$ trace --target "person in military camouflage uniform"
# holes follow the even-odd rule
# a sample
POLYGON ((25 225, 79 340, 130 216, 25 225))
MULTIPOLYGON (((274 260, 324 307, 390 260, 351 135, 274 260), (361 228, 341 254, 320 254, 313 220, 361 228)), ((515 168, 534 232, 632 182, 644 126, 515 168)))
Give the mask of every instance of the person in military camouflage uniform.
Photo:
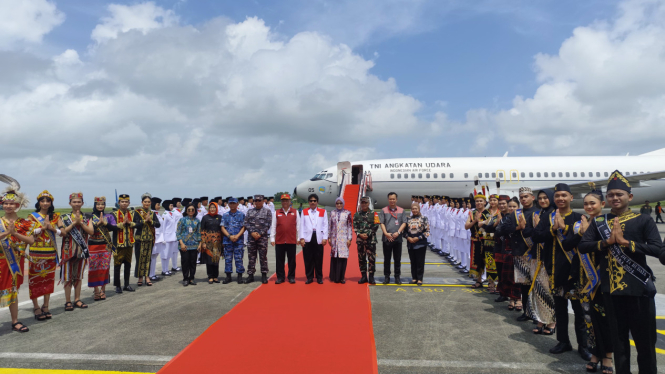
POLYGON ((261 280, 263 284, 268 284, 267 275, 268 271, 267 254, 267 250, 268 242, 272 220, 272 212, 266 207, 264 207, 264 195, 254 195, 254 207, 248 210, 245 218, 244 225, 248 234, 248 244, 247 242, 249 263, 247 269, 248 277, 245 283, 248 284, 254 281, 255 266, 257 255, 259 256, 262 276, 261 280))
POLYGON ((376 237, 376 233, 379 227, 378 223, 375 219, 375 215, 373 211, 369 209, 369 197, 363 197, 361 200, 361 210, 355 213, 353 220, 353 224, 354 230, 357 236, 356 240, 360 271, 362 276, 358 283, 362 284, 366 283, 375 284, 374 276, 375 268, 376 246, 377 242, 376 237))

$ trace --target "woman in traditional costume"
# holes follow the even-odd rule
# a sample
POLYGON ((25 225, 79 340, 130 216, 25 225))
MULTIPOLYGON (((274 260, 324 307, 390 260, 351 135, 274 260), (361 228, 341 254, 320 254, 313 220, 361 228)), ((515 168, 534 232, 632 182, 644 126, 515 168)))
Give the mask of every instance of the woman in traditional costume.
POLYGON ((50 294, 54 293, 55 277, 55 271, 58 264, 57 245, 56 234, 60 234, 57 228, 58 221, 60 217, 59 213, 54 213, 53 196, 46 190, 38 195, 35 206, 36 210, 27 217, 34 225, 35 242, 29 246, 29 287, 30 297, 33 302, 33 311, 36 320, 43 321, 53 318, 49 308, 50 294), (44 301, 41 308, 37 299, 43 295, 44 301))
POLYGON ((521 233, 515 231, 517 227, 517 223, 515 215, 515 211, 519 209, 519 204, 515 199, 511 199, 505 195, 500 198, 508 198, 508 210, 497 227, 496 232, 497 240, 503 240, 503 245, 501 246, 502 270, 501 281, 499 285, 500 295, 509 300, 508 309, 520 312, 523 310, 520 285, 515 282, 514 258, 516 254, 521 255, 517 246, 517 239, 521 240, 521 233))
MULTIPOLYGON (((538 323, 537 327, 532 332, 536 334, 553 335, 555 332, 555 325, 554 300, 551 288, 553 281, 550 277, 551 273, 547 270, 552 268, 552 241, 539 242, 534 235, 533 237, 536 250, 536 268, 533 272, 533 278, 528 300, 534 318, 538 323)), ((538 192, 537 199, 541 210, 539 214, 533 216, 533 225, 534 229, 542 219, 549 220, 551 213, 555 210, 553 190, 547 189, 538 192)))
POLYGON ((31 221, 17 217, 17 211, 23 207, 27 207, 28 201, 24 194, 19 191, 19 185, 13 182, 7 188, 2 198, 2 203, 5 214, 0 220, 0 308, 9 307, 13 330, 21 333, 29 331, 28 327, 18 320, 18 305, 17 301, 18 291, 23 281, 23 267, 26 244, 31 246, 35 241, 33 235, 34 225, 31 221))
POLYGON ((344 200, 339 196, 335 202, 336 209, 331 212, 329 222, 329 241, 331 248, 331 262, 329 278, 332 282, 346 284, 345 275, 349 253, 349 249, 352 239, 353 228, 351 211, 344 209, 344 200))
POLYGON ((156 213, 152 208, 152 196, 148 193, 141 195, 142 208, 136 210, 143 225, 135 231, 135 252, 137 255, 137 264, 136 275, 138 279, 137 285, 142 286, 144 280, 147 286, 153 285, 149 277, 150 264, 155 241, 155 227, 160 227, 160 221, 157 217, 156 213))
POLYGON ((206 264, 209 285, 213 283, 219 283, 219 262, 222 257, 223 252, 222 245, 222 236, 221 225, 222 215, 217 215, 219 208, 216 202, 211 202, 208 207, 207 212, 202 218, 201 223, 201 262, 206 264))
POLYGON ((407 247, 411 265, 412 281, 409 283, 421 286, 423 282, 425 260, 427 249, 427 239, 430 234, 430 228, 428 218, 424 216, 420 213, 420 208, 419 204, 414 202, 411 206, 411 215, 407 219, 405 231, 405 235, 407 240, 407 247))
POLYGON ((84 202, 82 193, 72 193, 69 197, 69 203, 72 208, 71 213, 61 215, 58 225, 61 231, 62 241, 60 281, 64 283, 64 289, 66 301, 65 306, 65 311, 73 311, 74 307, 84 309, 89 307, 81 301, 81 291, 84 271, 89 257, 88 241, 88 237, 94 233, 94 229, 92 221, 81 212, 81 208, 84 202), (73 286, 75 291, 74 303, 71 302, 71 290, 73 286))
POLYGON ((113 215, 104 213, 106 205, 106 197, 95 197, 93 211, 90 217, 94 228, 94 232, 89 238, 88 243, 90 256, 89 260, 88 281, 88 287, 94 288, 94 301, 106 300, 105 289, 106 285, 110 283, 110 264, 114 248, 111 232, 116 223, 113 215))

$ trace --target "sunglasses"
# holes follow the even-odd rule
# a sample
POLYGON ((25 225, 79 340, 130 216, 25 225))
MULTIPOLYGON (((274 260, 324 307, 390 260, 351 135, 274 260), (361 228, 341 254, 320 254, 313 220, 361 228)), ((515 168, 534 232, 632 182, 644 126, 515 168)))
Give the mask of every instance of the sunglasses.
POLYGON ((309 202, 318 202, 318 200, 309 200, 309 202))

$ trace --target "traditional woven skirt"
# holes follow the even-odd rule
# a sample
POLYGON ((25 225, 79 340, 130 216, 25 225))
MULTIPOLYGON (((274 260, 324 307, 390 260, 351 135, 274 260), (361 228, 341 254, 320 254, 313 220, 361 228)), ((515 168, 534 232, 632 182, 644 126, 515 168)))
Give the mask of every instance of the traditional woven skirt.
POLYGON ((206 247, 205 251, 202 252, 201 262, 210 265, 214 264, 218 264, 221 258, 223 258, 222 239, 221 232, 216 232, 204 231, 202 234, 202 242, 205 243, 206 247))
POLYGON ((135 276, 140 277, 144 277, 149 275, 149 270, 151 259, 152 252, 154 245, 154 239, 149 241, 136 241, 136 245, 139 249, 137 276, 135 273, 135 276))
POLYGON ((530 289, 528 298, 531 309, 533 315, 531 317, 542 323, 549 324, 555 322, 554 307, 554 300, 551 292, 549 276, 542 262, 538 262, 534 271, 535 275, 530 289))
POLYGON ((88 281, 88 287, 96 287, 103 286, 110 283, 110 263, 112 256, 112 252, 108 250, 106 244, 96 244, 94 245, 89 245, 89 250, 90 256, 89 260, 88 281))
POLYGON ((487 274, 487 279, 494 281, 498 280, 497 267, 494 258, 493 248, 487 246, 483 246, 483 250, 485 266, 485 270, 487 274))
POLYGON ((507 253, 501 255, 503 264, 502 269, 501 280, 498 288, 501 296, 507 297, 513 299, 519 299, 521 296, 521 290, 518 284, 515 283, 514 263, 512 254, 507 253))
POLYGON ((473 240, 475 241, 471 241, 470 250, 470 260, 469 275, 475 277, 482 275, 484 268, 484 261, 481 257, 482 253, 482 242, 473 240))
POLYGON ((52 247, 31 247, 29 253, 29 293, 31 299, 37 298, 41 296, 48 295, 54 292, 55 278, 55 273, 57 265, 56 260, 56 248, 52 247))
POLYGON ((87 265, 87 260, 84 258, 72 258, 61 264, 61 274, 60 278, 62 283, 71 283, 75 284, 82 280, 86 265, 87 265))
MULTIPOLYGON (((17 302, 18 290, 23 281, 23 276, 19 274, 12 276, 3 252, 0 250, 0 308, 3 308, 17 302)), ((23 269, 23 257, 19 262, 20 268, 23 269)), ((19 253, 15 252, 17 259, 19 253)))

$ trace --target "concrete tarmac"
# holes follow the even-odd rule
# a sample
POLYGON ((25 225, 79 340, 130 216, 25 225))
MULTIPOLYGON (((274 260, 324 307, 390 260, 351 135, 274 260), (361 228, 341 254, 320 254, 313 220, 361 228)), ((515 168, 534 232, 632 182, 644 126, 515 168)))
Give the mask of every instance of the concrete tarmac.
MULTIPOLYGON (((198 265, 196 274, 197 286, 182 287, 180 273, 157 282, 151 287, 136 287, 136 278, 131 278, 135 293, 114 294, 112 287, 108 285, 106 301, 93 302, 92 290, 84 286, 83 299, 90 308, 64 312, 64 297, 61 284, 50 301, 53 320, 41 323, 33 319, 27 283, 22 286, 19 295, 20 319, 29 326, 31 332, 23 334, 12 332, 8 308, 0 309, 0 367, 127 371, 154 373, 216 321, 259 286, 260 281, 249 285, 207 283, 205 265, 198 265)), ((427 262, 441 264, 425 266, 426 283, 441 285, 424 287, 380 285, 370 287, 379 373, 493 373, 584 372, 584 362, 575 351, 557 355, 548 354, 548 350, 556 344, 554 336, 533 335, 531 322, 516 322, 519 313, 507 310, 507 303, 496 303, 486 289, 476 290, 463 286, 472 282, 433 253, 427 252, 427 262)), ((220 354, 216 357, 201 357, 202 360, 214 360, 222 370, 225 361, 234 359, 225 354, 224 346, 237 345, 258 347, 262 344, 276 344, 280 337, 262 336, 221 336, 218 340, 220 354)), ((665 315, 665 268, 655 258, 648 260, 658 279, 657 315, 665 315)), ((402 279, 408 283, 411 268, 405 263, 402 267, 402 279)), ((275 267, 273 247, 269 247, 269 267, 272 275, 275 267)), ((377 281, 382 281, 383 265, 377 264, 377 281)), ((659 372, 665 372, 665 362, 659 353, 659 372)), ((378 244, 377 262, 382 262, 382 248, 378 244)), ((402 262, 408 262, 408 253, 404 245, 402 262)), ((665 343, 659 334, 658 348, 665 349, 665 343)), ((571 341, 576 342, 571 322, 569 329, 571 341)), ((270 283, 269 287, 290 287, 289 283, 276 286, 270 283)), ((633 349, 632 360, 634 365, 636 353, 633 349)), ((262 358, 257 348, 257 361, 262 358)), ((665 234, 665 225, 658 226, 665 234)), ((665 329, 660 320, 658 329, 665 329)), ((157 274, 162 271, 158 263, 157 274)))

